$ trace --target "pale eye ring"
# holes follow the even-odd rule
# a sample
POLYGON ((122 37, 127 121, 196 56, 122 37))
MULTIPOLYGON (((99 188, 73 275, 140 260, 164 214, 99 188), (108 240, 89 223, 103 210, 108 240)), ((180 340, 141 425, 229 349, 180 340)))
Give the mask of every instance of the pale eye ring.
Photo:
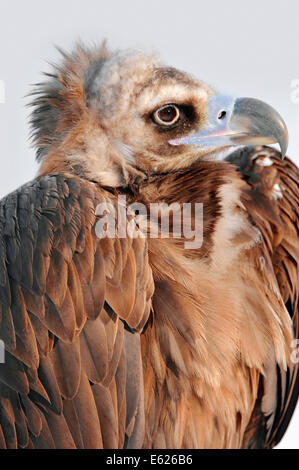
POLYGON ((176 105, 172 104, 167 104, 156 110, 153 116, 155 122, 160 125, 167 126, 171 126, 177 122, 180 116, 180 112, 178 107, 176 105))

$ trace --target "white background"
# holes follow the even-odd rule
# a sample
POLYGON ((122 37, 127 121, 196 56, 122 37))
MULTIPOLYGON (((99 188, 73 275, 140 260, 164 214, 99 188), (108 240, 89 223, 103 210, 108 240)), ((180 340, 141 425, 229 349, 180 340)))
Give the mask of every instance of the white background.
MULTIPOLYGON (((69 50, 79 37, 88 44, 107 38, 109 46, 119 48, 127 47, 159 52, 164 62, 184 70, 213 85, 220 91, 240 96, 250 96, 262 99, 272 105, 282 114, 289 128, 290 142, 288 154, 299 164, 299 105, 291 101, 291 82, 299 77, 299 4, 298 0, 154 0, 5 0, 0 0, 0 80, 4 80, 6 85, 6 102, 0 106, 0 197, 34 177, 37 169, 34 159, 34 153, 29 144, 27 119, 29 111, 24 107, 29 98, 23 98, 30 90, 30 84, 41 81, 40 71, 49 69, 46 61, 58 61, 58 55, 54 44, 69 50)), ((299 408, 279 448, 299 448, 299 408)))

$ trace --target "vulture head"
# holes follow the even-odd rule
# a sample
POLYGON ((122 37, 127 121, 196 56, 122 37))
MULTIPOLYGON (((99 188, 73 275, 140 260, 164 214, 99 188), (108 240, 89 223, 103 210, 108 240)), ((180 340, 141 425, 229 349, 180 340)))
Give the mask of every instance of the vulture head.
POLYGON ((56 173, 60 171, 74 173, 109 187, 123 187, 130 183, 140 183, 150 175, 163 173, 187 167, 197 160, 212 158, 215 151, 228 146, 244 144, 249 145, 279 143, 283 156, 287 148, 288 136, 285 122, 272 107, 258 100, 249 98, 237 98, 216 94, 212 88, 188 74, 162 64, 157 57, 136 52, 109 52, 105 46, 90 51, 79 45, 70 56, 62 52, 64 60, 51 74, 46 74, 47 80, 38 86, 33 104, 32 132, 37 148, 37 158, 41 163, 40 174, 56 173))

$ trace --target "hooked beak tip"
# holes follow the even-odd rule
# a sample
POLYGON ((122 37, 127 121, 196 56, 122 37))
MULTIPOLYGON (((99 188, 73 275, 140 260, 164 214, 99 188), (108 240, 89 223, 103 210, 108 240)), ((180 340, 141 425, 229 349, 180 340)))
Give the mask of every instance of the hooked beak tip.
POLYGON ((243 128, 248 136, 248 143, 245 136, 243 144, 252 144, 259 143, 270 144, 279 143, 282 160, 284 157, 288 147, 288 132, 286 124, 280 114, 272 107, 263 101, 251 98, 238 98, 235 103, 234 111, 232 115, 230 125, 232 129, 237 130, 243 128))

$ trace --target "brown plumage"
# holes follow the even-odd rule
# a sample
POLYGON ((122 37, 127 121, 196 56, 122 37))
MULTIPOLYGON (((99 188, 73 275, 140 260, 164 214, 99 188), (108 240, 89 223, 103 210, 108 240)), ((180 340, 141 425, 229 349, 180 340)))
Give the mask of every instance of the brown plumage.
MULTIPOLYGON (((245 147, 227 150, 222 161, 214 158, 221 153, 212 148, 170 144, 169 140, 200 131, 209 125, 207 103, 214 90, 183 73, 161 65, 157 59, 139 54, 111 54, 104 48, 88 52, 80 45, 72 56, 64 55, 64 61, 40 88, 34 102, 33 131, 41 164, 38 178, 0 201, 0 337, 6 348, 5 364, 0 364, 0 448, 208 448, 273 447, 282 438, 299 396, 297 366, 291 360, 292 340, 298 337, 299 236, 298 231, 299 171, 288 158, 281 162, 279 152, 267 147, 245 147), (118 196, 125 196, 127 205, 140 202, 148 209, 152 203, 191 203, 191 210, 188 222, 195 223, 195 203, 203 203, 203 239, 200 247, 185 249, 186 236, 172 237, 175 227, 171 218, 169 238, 127 237, 99 238, 96 230, 99 204, 110 204, 117 210, 118 196), (167 121, 175 109, 180 119, 168 126, 167 121), (159 112, 169 102, 167 113, 159 112)), ((119 225, 129 226, 133 217, 129 215, 119 225)))

